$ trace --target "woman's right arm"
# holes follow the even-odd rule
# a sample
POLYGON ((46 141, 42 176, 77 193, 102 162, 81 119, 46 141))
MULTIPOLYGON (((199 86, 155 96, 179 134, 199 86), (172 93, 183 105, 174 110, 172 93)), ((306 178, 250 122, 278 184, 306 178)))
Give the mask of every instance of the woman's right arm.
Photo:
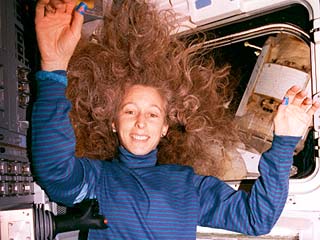
POLYGON ((67 205, 71 205, 84 197, 88 197, 90 191, 89 186, 94 186, 94 174, 97 174, 98 168, 96 163, 93 167, 92 162, 85 159, 77 159, 74 157, 75 149, 75 138, 68 114, 71 107, 70 103, 65 96, 65 90, 67 85, 66 70, 69 60, 79 40, 83 18, 78 12, 73 13, 74 3, 69 1, 66 3, 56 0, 55 4, 60 7, 52 11, 53 7, 49 5, 49 0, 40 0, 37 5, 36 12, 36 28, 38 43, 41 55, 41 63, 43 71, 39 71, 36 75, 37 85, 37 99, 33 106, 32 121, 32 164, 37 183, 44 189, 52 201, 59 202, 67 205))

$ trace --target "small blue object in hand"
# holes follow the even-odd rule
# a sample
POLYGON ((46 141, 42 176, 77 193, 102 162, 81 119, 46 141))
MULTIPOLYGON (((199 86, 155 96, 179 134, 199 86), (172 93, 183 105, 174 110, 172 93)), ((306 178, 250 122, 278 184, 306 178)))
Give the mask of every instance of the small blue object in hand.
POLYGON ((79 12, 81 15, 84 15, 86 11, 88 8, 87 4, 83 2, 80 2, 76 8, 75 7, 75 11, 79 12))
POLYGON ((285 96, 282 101, 282 105, 288 105, 289 103, 289 98, 285 96))

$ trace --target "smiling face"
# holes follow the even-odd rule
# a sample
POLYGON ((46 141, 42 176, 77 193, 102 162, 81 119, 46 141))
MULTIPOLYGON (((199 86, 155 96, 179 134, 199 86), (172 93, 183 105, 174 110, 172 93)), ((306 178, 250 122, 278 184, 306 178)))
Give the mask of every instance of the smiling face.
POLYGON ((137 155, 143 155, 148 153, 157 147, 161 137, 167 133, 168 127, 165 120, 166 115, 165 110, 165 102, 156 89, 151 87, 139 85, 134 85, 128 89, 119 108, 116 121, 112 124, 114 129, 117 131, 120 144, 130 152, 137 155))

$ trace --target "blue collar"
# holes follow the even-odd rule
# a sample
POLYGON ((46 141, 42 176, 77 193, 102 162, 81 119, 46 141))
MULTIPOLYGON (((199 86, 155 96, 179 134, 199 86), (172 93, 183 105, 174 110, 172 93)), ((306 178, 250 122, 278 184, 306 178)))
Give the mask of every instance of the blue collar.
POLYGON ((123 164, 129 168, 137 168, 152 167, 156 165, 157 159, 157 149, 152 150, 152 151, 145 155, 135 155, 126 150, 124 147, 120 146, 118 147, 119 157, 119 162, 123 164))

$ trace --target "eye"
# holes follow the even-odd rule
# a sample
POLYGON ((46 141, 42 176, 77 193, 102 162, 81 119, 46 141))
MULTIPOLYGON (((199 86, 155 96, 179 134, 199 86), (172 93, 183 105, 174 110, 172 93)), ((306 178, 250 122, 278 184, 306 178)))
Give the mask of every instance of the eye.
POLYGON ((148 115, 152 118, 158 118, 160 116, 156 113, 151 113, 148 115))
POLYGON ((132 115, 136 114, 135 113, 133 110, 125 110, 125 114, 132 115))

